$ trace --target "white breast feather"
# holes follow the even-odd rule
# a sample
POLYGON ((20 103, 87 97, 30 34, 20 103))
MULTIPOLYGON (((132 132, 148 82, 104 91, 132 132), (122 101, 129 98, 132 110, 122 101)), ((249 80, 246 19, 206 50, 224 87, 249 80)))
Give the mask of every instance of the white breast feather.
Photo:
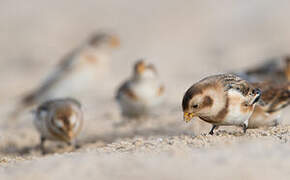
POLYGON ((242 125, 243 123, 247 123, 248 120, 252 113, 253 112, 243 113, 242 114, 241 105, 245 100, 245 97, 239 92, 235 90, 232 89, 228 91, 229 104, 228 109, 228 113, 225 119, 224 124, 225 125, 242 125))

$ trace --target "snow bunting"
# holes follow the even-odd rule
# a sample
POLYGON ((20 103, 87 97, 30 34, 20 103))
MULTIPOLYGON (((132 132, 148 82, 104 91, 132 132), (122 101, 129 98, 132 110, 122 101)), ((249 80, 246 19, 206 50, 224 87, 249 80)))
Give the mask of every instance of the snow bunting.
POLYGON ((237 75, 250 82, 263 82, 267 81, 272 82, 285 82, 290 81, 290 56, 285 56, 278 59, 273 59, 266 62, 256 67, 251 68, 242 72, 236 73, 237 75))
POLYGON ((271 126, 275 126, 279 124, 280 124, 281 120, 282 109, 288 106, 290 102, 290 83, 279 84, 269 83, 265 83, 258 83, 252 84, 257 88, 261 89, 262 95, 260 100, 255 107, 255 109, 249 120, 248 128, 252 128, 267 127, 271 126))
POLYGON ((123 83, 117 92, 116 99, 120 106, 123 116, 128 117, 139 117, 149 115, 153 110, 155 108, 162 103, 164 95, 164 87, 161 83, 158 78, 157 72, 153 64, 147 64, 144 60, 140 60, 135 64, 133 73, 131 78, 123 83))
POLYGON ((223 74, 221 75, 216 75, 207 77, 196 83, 189 88, 186 92, 183 98, 182 105, 183 110, 184 114, 184 121, 189 122, 194 116, 198 117, 204 121, 213 124, 210 134, 212 135, 215 128, 221 125, 227 126, 231 125, 242 126, 245 133, 248 125, 248 121, 254 110, 254 108, 259 99, 261 95, 260 90, 252 86, 246 81, 242 79, 237 76, 230 74, 223 74))
POLYGON ((66 97, 71 96, 76 96, 82 92, 83 90, 87 90, 90 84, 95 84, 95 80, 107 69, 112 49, 119 45, 119 41, 116 36, 103 33, 97 33, 91 37, 83 44, 64 57, 51 73, 47 77, 40 85, 40 86, 23 98, 19 106, 14 113, 17 114, 27 107, 32 105, 39 104, 45 101, 50 99, 66 97))
POLYGON ((45 140, 63 141, 69 144, 74 143, 75 138, 79 133, 82 127, 83 121, 83 115, 80 104, 77 100, 69 98, 64 99, 58 99, 52 100, 45 102, 38 107, 35 114, 34 124, 39 133, 40 133, 41 141, 40 145, 42 152, 45 152, 44 145, 45 140))

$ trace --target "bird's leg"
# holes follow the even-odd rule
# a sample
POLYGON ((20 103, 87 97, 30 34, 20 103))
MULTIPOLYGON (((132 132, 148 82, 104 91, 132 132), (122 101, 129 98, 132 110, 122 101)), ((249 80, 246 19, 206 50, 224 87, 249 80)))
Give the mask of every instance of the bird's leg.
POLYGON ((243 126, 243 131, 245 135, 248 128, 247 124, 243 124, 242 128, 243 126))
POLYGON ((46 153, 44 145, 46 140, 46 138, 45 137, 41 137, 40 140, 40 149, 42 153, 42 155, 45 155, 46 153))
POLYGON ((274 127, 277 127, 279 125, 279 121, 280 120, 276 119, 274 121, 274 127))
POLYGON ((246 120, 242 125, 243 131, 245 135, 248 128, 248 120, 246 120))
POLYGON ((67 142, 68 146, 71 146, 75 149, 79 149, 80 147, 80 145, 78 145, 76 140, 71 140, 73 141, 67 142))
POLYGON ((132 122, 131 117, 123 113, 122 116, 122 120, 121 121, 114 124, 114 127, 117 128, 123 127, 126 126, 132 122))
POLYGON ((212 135, 214 134, 214 129, 218 127, 217 125, 213 125, 211 130, 210 130, 209 134, 212 135))

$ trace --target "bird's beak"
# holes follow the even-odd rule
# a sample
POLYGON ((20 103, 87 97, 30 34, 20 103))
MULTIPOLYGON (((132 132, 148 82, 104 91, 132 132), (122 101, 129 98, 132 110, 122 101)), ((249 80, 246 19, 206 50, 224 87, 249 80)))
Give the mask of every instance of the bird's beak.
POLYGON ((144 74, 142 73, 146 70, 146 66, 143 62, 142 64, 138 65, 137 69, 137 73, 141 75, 142 74, 144 74))
POLYGON ((112 36, 110 42, 111 40, 110 44, 111 42, 111 45, 113 48, 121 46, 120 45, 120 39, 116 36, 112 36))
POLYGON ((184 112, 184 120, 186 123, 190 122, 193 117, 195 116, 194 113, 192 113, 184 112))
POLYGON ((67 135, 68 135, 69 139, 72 139, 74 135, 72 131, 69 131, 67 135))

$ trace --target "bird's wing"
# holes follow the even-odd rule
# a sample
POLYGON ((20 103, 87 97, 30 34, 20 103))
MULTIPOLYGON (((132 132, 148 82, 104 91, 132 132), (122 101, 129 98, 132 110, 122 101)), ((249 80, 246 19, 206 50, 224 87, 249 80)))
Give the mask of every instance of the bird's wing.
POLYGON ((251 85, 245 80, 235 75, 231 74, 225 74, 220 76, 219 81, 222 82, 223 85, 225 89, 225 91, 227 91, 231 89, 233 89, 239 92, 243 95, 246 96, 248 93, 250 89, 251 85))
POLYGON ((275 112, 282 109, 286 107, 290 104, 290 83, 277 84, 270 82, 262 82, 260 83, 253 83, 253 86, 258 88, 260 89, 262 93, 261 100, 262 104, 259 105, 261 105, 265 108, 267 112, 275 112))
POLYGON ((280 67, 279 60, 275 59, 270 59, 272 60, 269 60, 264 63, 253 68, 249 69, 245 71, 247 75, 262 74, 268 74, 270 72, 274 72, 281 68, 280 67))
POLYGON ((43 103, 37 108, 36 113, 38 114, 42 112, 43 111, 47 111, 45 112, 49 111, 50 107, 56 102, 53 100, 49 100, 43 103))
POLYGON ((287 71, 286 66, 287 68, 287 59, 283 58, 284 59, 279 59, 275 58, 277 59, 271 59, 267 61, 264 63, 252 68, 247 69, 241 72, 237 72, 233 73, 235 74, 250 82, 270 81, 277 82, 277 81, 282 82, 287 82, 287 78, 285 70, 287 71))
POLYGON ((26 96, 22 99, 22 103, 27 105, 34 104, 37 99, 43 95, 53 87, 54 87, 54 85, 68 74, 71 70, 76 59, 74 58, 77 53, 79 53, 80 52, 76 50, 74 51, 73 51, 64 57, 60 62, 56 68, 40 86, 39 88, 38 88, 34 91, 26 96))
POLYGON ((137 100, 138 98, 135 93, 131 90, 130 86, 130 82, 129 80, 127 81, 121 85, 117 92, 116 97, 117 100, 121 100, 120 99, 123 94, 132 99, 137 100))

